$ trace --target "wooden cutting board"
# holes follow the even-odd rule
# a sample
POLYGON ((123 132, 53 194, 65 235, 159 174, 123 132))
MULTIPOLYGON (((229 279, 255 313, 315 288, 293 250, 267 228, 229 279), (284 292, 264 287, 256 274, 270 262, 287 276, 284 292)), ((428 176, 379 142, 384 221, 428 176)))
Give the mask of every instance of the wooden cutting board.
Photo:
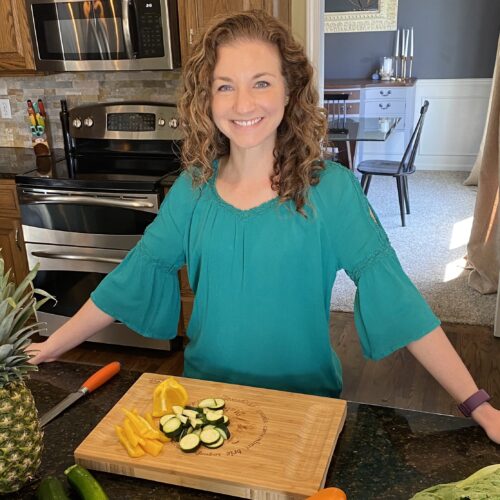
POLYGON ((324 486, 327 472, 338 437, 345 421, 346 402, 342 400, 179 377, 175 377, 188 391, 190 404, 195 404, 202 399, 217 397, 226 400, 224 412, 229 418, 230 437, 222 447, 213 450, 202 446, 194 453, 183 453, 175 442, 166 443, 158 458, 148 455, 138 458, 130 458, 116 437, 114 426, 123 422, 124 414, 121 408, 136 409, 142 414, 152 411, 152 394, 156 385, 168 377, 164 375, 144 373, 75 450, 75 461, 87 468, 247 498, 273 500, 306 498, 324 486))

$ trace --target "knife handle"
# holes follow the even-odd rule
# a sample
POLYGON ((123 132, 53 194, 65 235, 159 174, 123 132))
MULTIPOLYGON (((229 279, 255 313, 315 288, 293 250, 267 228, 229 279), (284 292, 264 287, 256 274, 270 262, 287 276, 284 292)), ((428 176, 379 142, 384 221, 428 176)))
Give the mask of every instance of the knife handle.
POLYGON ((121 366, 119 362, 115 361, 108 364, 103 367, 96 372, 85 381, 81 386, 80 390, 85 388, 89 394, 98 388, 110 379, 120 371, 121 366))

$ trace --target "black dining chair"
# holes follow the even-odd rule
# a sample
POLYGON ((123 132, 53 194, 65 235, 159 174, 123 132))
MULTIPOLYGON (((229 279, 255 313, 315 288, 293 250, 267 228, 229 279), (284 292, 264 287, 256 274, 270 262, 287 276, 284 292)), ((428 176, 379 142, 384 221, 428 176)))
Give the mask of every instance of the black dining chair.
POLYGON ((371 182, 372 175, 391 176, 396 178, 402 226, 405 226, 405 212, 410 215, 410 209, 408 183, 408 176, 414 173, 416 169, 414 163, 426 114, 430 103, 426 100, 420 110, 420 116, 405 151, 401 161, 377 160, 367 160, 363 161, 357 166, 357 170, 362 174, 361 181, 361 185, 366 196, 371 182))
MULTIPOLYGON (((327 112, 328 129, 328 133, 335 134, 348 134, 348 130, 346 122, 347 118, 347 102, 349 98, 349 93, 338 93, 324 92, 324 106, 327 112)), ((351 170, 353 169, 351 149, 350 141, 340 141, 343 143, 328 143, 326 149, 327 157, 336 161, 341 161, 345 163, 345 159, 347 156, 347 165, 351 170), (341 157, 335 158, 334 149, 339 151, 341 157)))

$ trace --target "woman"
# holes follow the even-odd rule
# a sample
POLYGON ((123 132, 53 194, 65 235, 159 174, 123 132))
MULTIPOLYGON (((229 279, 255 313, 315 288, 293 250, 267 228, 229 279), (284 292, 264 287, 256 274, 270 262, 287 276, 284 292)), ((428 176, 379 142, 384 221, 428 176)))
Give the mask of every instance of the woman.
MULTIPOLYGON (((329 344, 330 294, 337 270, 344 268, 356 283, 355 321, 365 355, 376 360, 405 345, 457 401, 464 401, 479 390, 439 326, 439 322, 401 268, 385 234, 350 170, 321 159, 320 145, 326 133, 325 117, 316 105, 318 97, 313 85, 312 70, 302 49, 280 23, 263 12, 251 11, 216 20, 201 38, 184 70, 184 91, 178 107, 185 134, 182 156, 185 170, 170 191, 158 215, 136 247, 128 255, 124 262, 108 275, 79 312, 45 342, 32 345, 38 352, 31 362, 51 361, 117 318, 145 336, 167 339, 175 337, 179 308, 178 269, 187 263, 190 282, 196 297, 188 332, 189 342, 185 354, 184 376, 329 396, 339 396, 342 385, 340 362, 329 344)), ((500 414, 478 394, 472 402, 473 416, 495 442, 500 442, 500 414)))

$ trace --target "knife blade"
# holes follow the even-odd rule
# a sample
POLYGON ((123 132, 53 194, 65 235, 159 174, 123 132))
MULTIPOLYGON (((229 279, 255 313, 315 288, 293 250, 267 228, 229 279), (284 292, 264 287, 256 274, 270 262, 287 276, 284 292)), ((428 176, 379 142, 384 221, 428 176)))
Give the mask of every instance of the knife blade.
POLYGON ((76 392, 71 393, 51 409, 44 414, 40 419, 40 427, 43 427, 71 405, 83 396, 92 392, 105 383, 120 371, 121 366, 119 362, 115 361, 108 364, 103 367, 96 372, 85 381, 76 392))

